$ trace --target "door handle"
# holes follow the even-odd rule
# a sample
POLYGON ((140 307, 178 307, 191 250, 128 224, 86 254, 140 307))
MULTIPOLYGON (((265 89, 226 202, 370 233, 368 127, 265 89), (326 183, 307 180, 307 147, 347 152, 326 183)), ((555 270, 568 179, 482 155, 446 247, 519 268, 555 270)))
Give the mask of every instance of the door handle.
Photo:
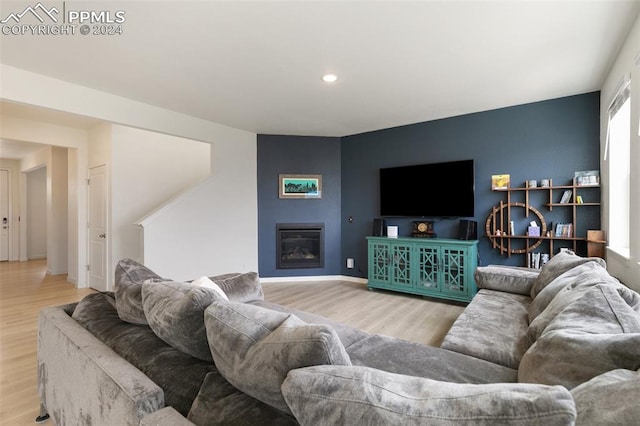
POLYGON ((102 239, 106 238, 106 234, 104 233, 100 234, 99 233, 99 238, 104 238, 102 239))

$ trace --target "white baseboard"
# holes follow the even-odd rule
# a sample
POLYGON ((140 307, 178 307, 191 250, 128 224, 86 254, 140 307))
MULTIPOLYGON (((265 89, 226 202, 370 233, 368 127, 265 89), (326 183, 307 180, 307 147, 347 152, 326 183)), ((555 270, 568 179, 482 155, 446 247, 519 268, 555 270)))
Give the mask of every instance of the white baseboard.
POLYGON ((368 280, 364 278, 355 277, 340 275, 325 275, 321 276, 299 276, 277 277, 260 277, 260 281, 264 283, 275 282, 299 282, 322 281, 347 281, 361 283, 366 284, 368 280))

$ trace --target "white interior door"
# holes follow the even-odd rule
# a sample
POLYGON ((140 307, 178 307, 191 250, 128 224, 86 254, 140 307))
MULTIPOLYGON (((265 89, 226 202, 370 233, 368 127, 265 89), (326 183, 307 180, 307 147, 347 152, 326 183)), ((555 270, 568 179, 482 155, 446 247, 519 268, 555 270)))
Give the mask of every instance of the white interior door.
POLYGON ((8 170, 0 170, 0 261, 5 261, 9 260, 9 228, 10 224, 9 207, 9 175, 8 170))
POLYGON ((89 223, 88 227, 89 233, 89 240, 88 244, 89 248, 89 264, 88 281, 90 287, 100 291, 105 291, 109 290, 107 280, 107 267, 108 263, 107 256, 108 252, 107 229, 107 185, 106 166, 104 165, 90 169, 89 177, 89 223))

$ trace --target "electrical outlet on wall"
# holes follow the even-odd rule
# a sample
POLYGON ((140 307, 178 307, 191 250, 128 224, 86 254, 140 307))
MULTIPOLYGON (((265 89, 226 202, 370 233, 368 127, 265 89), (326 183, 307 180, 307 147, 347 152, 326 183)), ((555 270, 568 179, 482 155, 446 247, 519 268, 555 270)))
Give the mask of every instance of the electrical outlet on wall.
POLYGON ((354 259, 352 258, 347 258, 346 263, 347 270, 348 269, 353 269, 354 267, 354 259))

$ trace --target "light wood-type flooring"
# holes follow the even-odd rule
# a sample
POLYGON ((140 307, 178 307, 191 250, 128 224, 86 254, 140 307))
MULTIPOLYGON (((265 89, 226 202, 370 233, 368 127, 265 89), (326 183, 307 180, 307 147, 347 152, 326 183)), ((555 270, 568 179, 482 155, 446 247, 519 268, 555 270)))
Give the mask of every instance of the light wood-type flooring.
MULTIPOLYGON (((36 341, 38 312, 42 307, 60 305, 80 300, 93 289, 78 289, 66 281, 66 275, 50 276, 46 274, 46 259, 26 262, 0 262, 0 426, 32 425, 39 411, 39 400, 36 387, 36 341)), ((453 322, 464 308, 459 305, 426 300, 421 297, 381 291, 368 291, 364 284, 342 281, 313 281, 309 282, 269 282, 263 284, 266 300, 328 317, 366 331, 384 334, 416 342, 438 346, 453 322)), ((54 424, 50 419, 46 424, 54 424)))

